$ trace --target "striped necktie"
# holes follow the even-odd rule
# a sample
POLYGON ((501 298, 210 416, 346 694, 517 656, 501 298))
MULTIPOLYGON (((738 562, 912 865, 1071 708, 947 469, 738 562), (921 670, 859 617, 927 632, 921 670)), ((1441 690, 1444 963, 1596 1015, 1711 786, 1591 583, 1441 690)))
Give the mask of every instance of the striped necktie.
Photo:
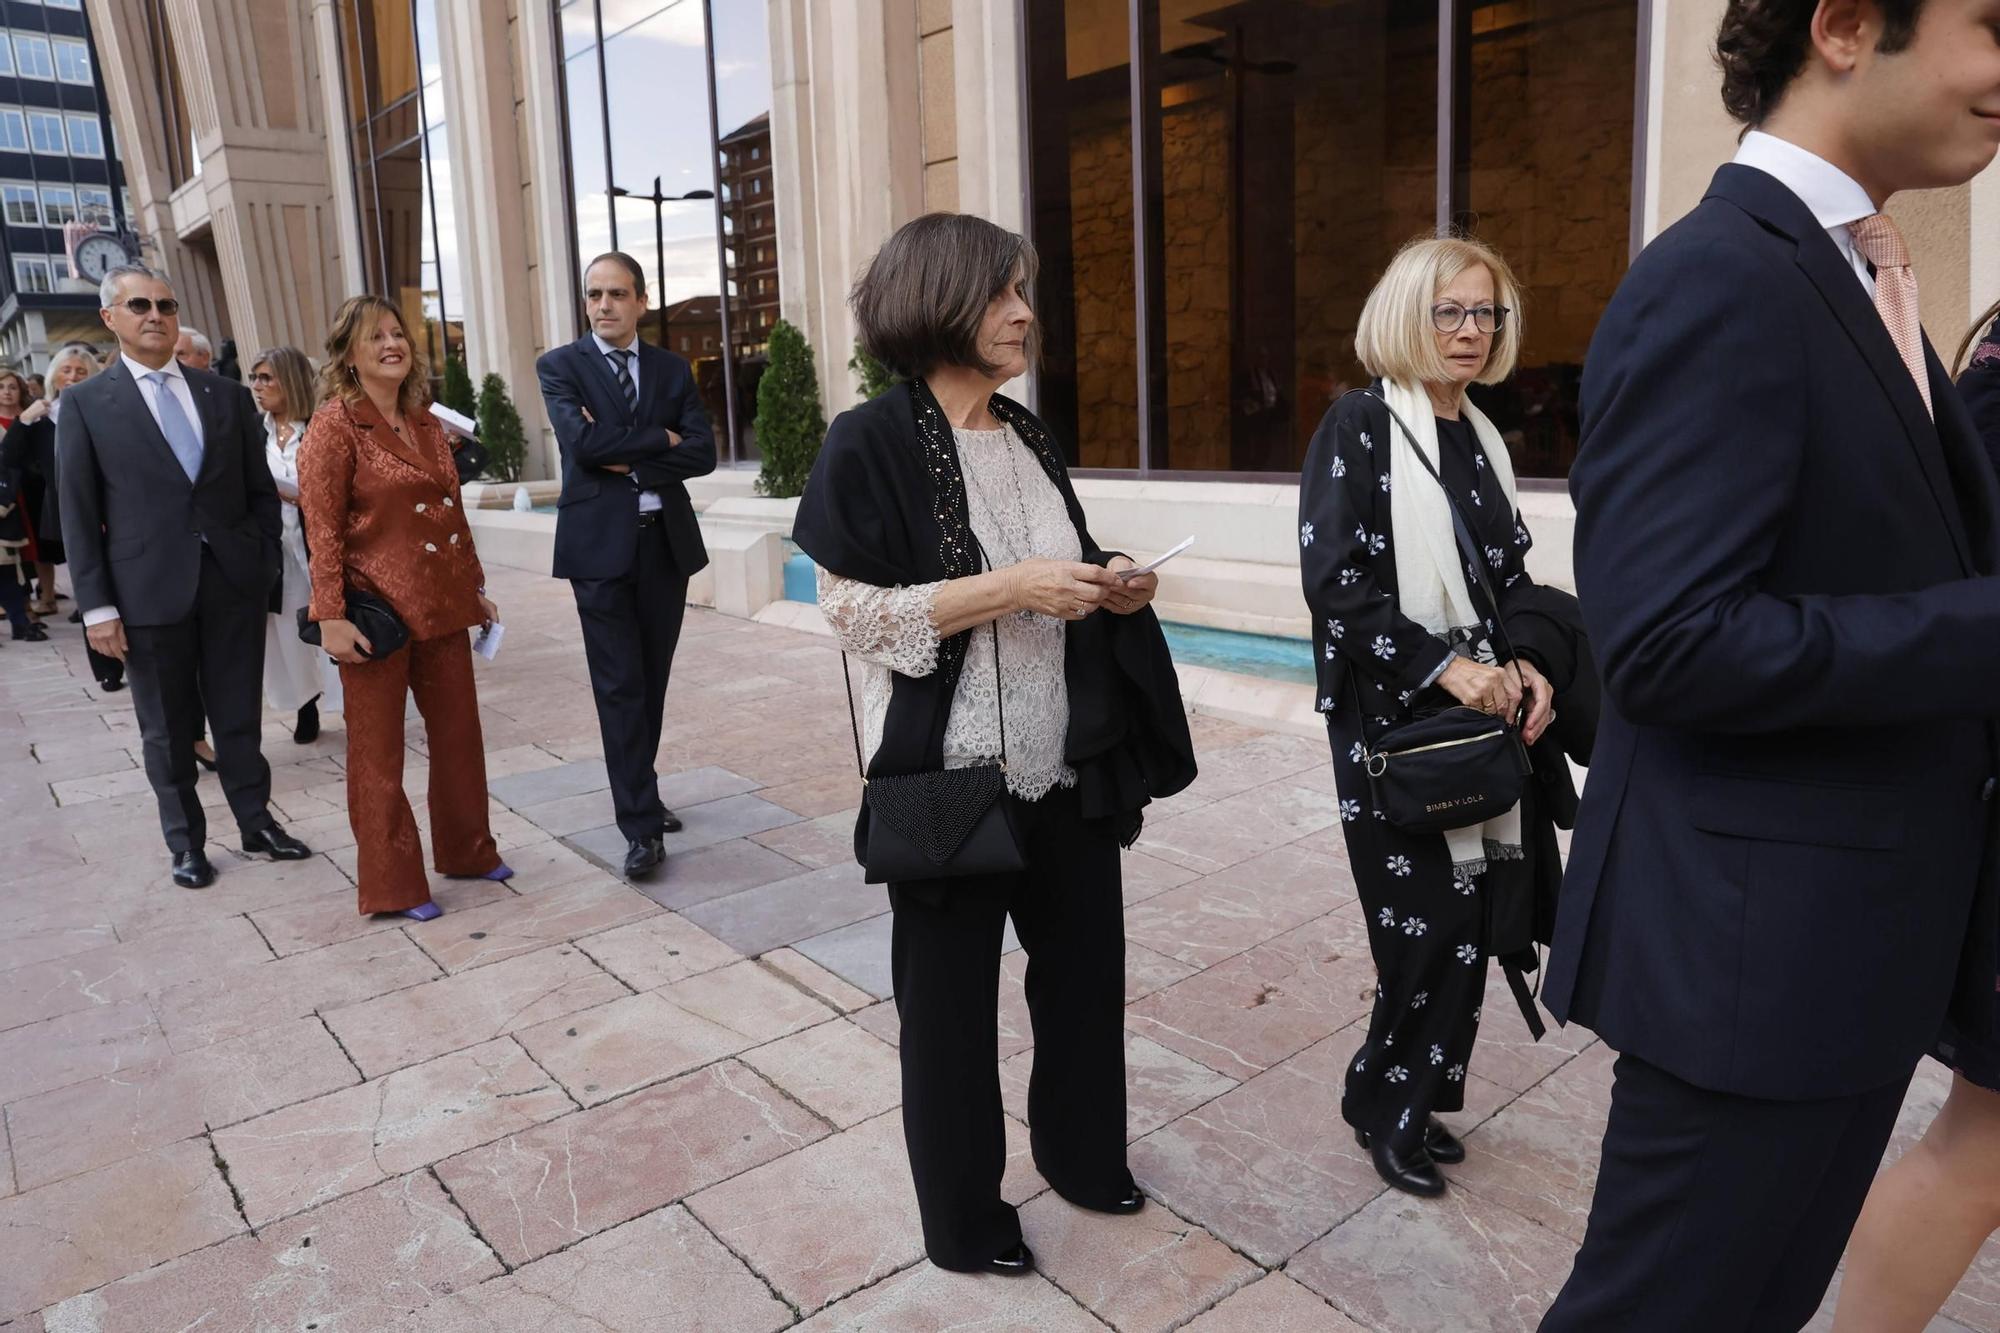
POLYGON ((630 349, 612 349, 608 354, 613 362, 615 375, 620 389, 629 408, 636 417, 638 411, 639 401, 636 386, 630 374, 629 364, 634 352, 630 349))

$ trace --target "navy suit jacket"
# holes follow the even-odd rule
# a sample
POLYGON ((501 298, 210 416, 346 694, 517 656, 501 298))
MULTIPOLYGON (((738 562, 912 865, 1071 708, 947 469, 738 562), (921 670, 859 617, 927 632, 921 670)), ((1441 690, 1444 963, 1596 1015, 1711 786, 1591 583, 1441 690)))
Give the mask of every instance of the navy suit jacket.
POLYGON ((563 466, 552 574, 565 579, 612 579, 629 573, 636 555, 639 515, 634 487, 659 493, 670 546, 680 572, 690 577, 709 562, 685 482, 715 470, 715 441, 690 367, 684 359, 663 348, 638 340, 640 400, 636 414, 629 407, 611 368, 589 334, 573 343, 547 352, 537 362, 538 381, 561 449, 563 466), (605 464, 629 464, 630 476, 605 470, 605 464), (682 437, 679 445, 669 445, 668 429, 682 437))
POLYGON ((1611 1044, 1703 1088, 1777 1100, 1845 1096, 1901 1078, 1934 1041, 1948 1009, 1975 1032, 1990 1028, 1996 965, 1994 678, 2000 657, 2000 485, 1957 390, 1926 345, 1935 426, 1862 284, 1805 205, 1769 174, 1732 164, 1721 168, 1703 202, 1640 255, 1598 326, 1583 379, 1582 445, 1569 482, 1577 505, 1576 572, 1585 620, 1603 669, 1606 702, 1557 919, 1543 998, 1554 1015, 1595 1029, 1611 1044))

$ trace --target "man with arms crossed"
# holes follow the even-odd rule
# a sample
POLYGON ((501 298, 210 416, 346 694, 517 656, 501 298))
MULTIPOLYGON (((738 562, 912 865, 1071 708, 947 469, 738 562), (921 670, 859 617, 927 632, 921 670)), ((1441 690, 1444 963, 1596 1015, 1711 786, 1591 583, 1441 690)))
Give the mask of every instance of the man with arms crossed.
POLYGON ((1751 131, 1697 208, 1639 256, 1599 325, 1584 378, 1582 449, 1572 472, 1579 591, 1608 699, 1556 927, 1545 999, 1558 1018, 1594 1028, 1619 1054, 1592 1215, 1570 1278, 1543 1331, 1795 1331, 1815 1314, 1894 1124, 1910 1077, 1950 1009, 1983 1029, 1995 980, 1995 716, 2000 714, 2000 485, 1961 399, 1920 329, 1909 252, 1884 207, 1899 191, 1960 185, 1987 166, 2000 143, 2000 0, 1729 0, 1718 38, 1725 107, 1751 131))
POLYGON ((174 360, 179 304, 166 280, 142 266, 126 266, 107 273, 100 290, 101 317, 118 340, 120 355, 105 371, 65 390, 56 439, 61 510, 74 589, 92 649, 126 663, 149 780, 157 799, 176 884, 204 888, 215 875, 205 853, 206 819, 196 787, 194 749, 207 706, 223 786, 246 851, 285 860, 306 859, 311 851, 279 828, 268 808, 271 772, 260 751, 266 606, 279 570, 279 501, 265 456, 263 423, 246 388, 174 360))
POLYGON ((585 301, 592 330, 572 344, 549 351, 536 364, 542 393, 562 451, 563 472, 552 573, 571 581, 579 613, 619 830, 629 842, 623 870, 629 878, 648 875, 664 861, 663 835, 682 826, 660 797, 655 766, 671 665, 684 617, 688 580, 709 562, 684 482, 715 470, 715 444, 691 369, 681 357, 637 338, 638 323, 648 307, 643 273, 632 257, 614 251, 596 258, 584 271, 585 301))

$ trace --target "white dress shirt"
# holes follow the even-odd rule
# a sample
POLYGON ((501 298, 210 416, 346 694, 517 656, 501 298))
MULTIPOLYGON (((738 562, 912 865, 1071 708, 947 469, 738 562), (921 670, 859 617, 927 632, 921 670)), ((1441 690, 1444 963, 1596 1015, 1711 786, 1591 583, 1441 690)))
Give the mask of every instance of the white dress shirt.
MULTIPOLYGON (((157 370, 121 353, 121 360, 128 374, 134 378, 143 400, 158 427, 160 420, 158 394, 162 389, 173 394, 197 438, 205 446, 205 428, 179 361, 171 359, 157 370), (163 386, 146 377, 160 372, 168 376, 163 386)), ((83 623, 86 627, 121 618, 115 606, 88 609, 84 612, 83 623)), ((57 408, 52 405, 52 415, 57 408)))
POLYGON ((1733 161, 1737 164, 1756 168, 1775 178, 1801 199, 1847 260, 1872 300, 1875 284, 1867 259, 1860 253, 1848 228, 1851 224, 1881 211, 1857 182, 1833 164, 1806 149, 1762 131, 1751 131, 1743 140, 1733 161))
MULTIPOLYGON (((631 345, 625 349, 616 349, 593 330, 591 336, 600 354, 605 358, 606 364, 616 379, 616 360, 612 353, 622 350, 632 353, 627 362, 627 372, 634 387, 635 396, 640 392, 639 341, 635 335, 631 345)), ((659 512, 664 505, 657 492, 641 489, 638 493, 639 510, 642 514, 659 512)), ((632 478, 634 486, 639 484, 635 474, 632 478)))

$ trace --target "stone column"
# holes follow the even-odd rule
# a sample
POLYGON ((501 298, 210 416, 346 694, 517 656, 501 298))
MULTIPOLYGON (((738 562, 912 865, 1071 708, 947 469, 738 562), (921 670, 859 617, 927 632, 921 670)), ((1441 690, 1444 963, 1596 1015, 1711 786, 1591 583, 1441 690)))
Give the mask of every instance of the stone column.
POLYGON ((958 208, 985 217, 1010 230, 1026 232, 1026 124, 1022 97, 1024 60, 1019 0, 953 0, 958 158, 958 208))
POLYGON ((336 0, 311 0, 322 120, 326 128, 325 140, 333 232, 338 239, 339 290, 343 297, 366 290, 354 164, 353 140, 348 120, 336 0))
MULTIPOLYGON (((473 5, 439 5, 438 29, 449 162, 467 364, 475 386, 489 373, 502 376, 532 441, 541 439, 547 422, 534 371, 537 341, 532 287, 528 279, 528 213, 518 139, 505 131, 513 122, 515 101, 504 12, 479 14, 473 5)), ((544 475, 542 450, 533 450, 528 475, 544 475)), ((477 9, 503 11, 501 0, 489 0, 477 9)))
POLYGON ((855 335, 845 296, 863 266, 894 228, 923 211, 923 164, 917 74, 918 0, 859 0, 833 7, 816 0, 769 0, 774 92, 773 127, 781 280, 786 318, 802 328, 815 350, 828 415, 849 407, 857 395, 847 366, 855 335))

